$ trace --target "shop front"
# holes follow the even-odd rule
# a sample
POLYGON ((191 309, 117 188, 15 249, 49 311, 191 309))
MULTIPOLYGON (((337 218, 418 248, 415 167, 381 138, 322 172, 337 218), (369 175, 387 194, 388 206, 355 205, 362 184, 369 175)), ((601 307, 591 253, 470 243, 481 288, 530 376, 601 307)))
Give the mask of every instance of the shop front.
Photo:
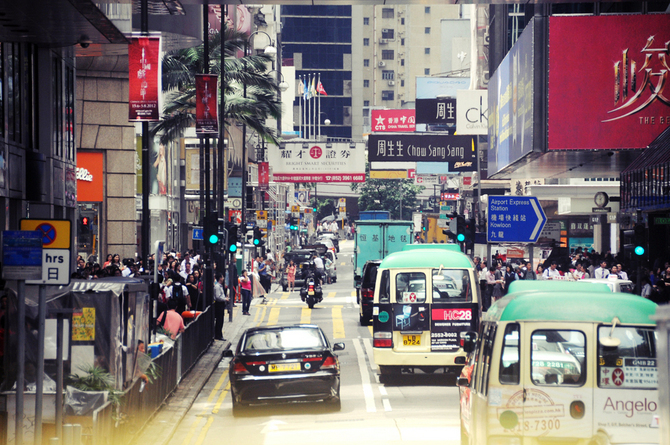
POLYGON ((77 204, 78 208, 76 226, 76 254, 82 256, 86 261, 101 262, 100 252, 101 238, 101 212, 104 193, 104 184, 103 169, 104 155, 100 152, 78 152, 76 173, 77 185, 77 204))

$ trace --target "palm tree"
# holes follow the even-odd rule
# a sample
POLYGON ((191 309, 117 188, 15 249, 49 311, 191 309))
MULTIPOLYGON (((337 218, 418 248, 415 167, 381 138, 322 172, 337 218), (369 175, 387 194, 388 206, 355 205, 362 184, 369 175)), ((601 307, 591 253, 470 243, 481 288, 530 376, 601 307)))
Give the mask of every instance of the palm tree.
MULTIPOLYGON (((268 71, 268 66, 272 61, 272 57, 265 55, 248 55, 238 58, 237 55, 246 49, 246 34, 224 27, 224 68, 222 77, 223 87, 223 112, 222 121, 224 128, 234 122, 246 125, 252 129, 265 140, 275 144, 279 142, 276 130, 265 125, 266 118, 279 118, 281 111, 281 103, 278 98, 279 84, 268 71)), ((161 133, 161 143, 166 143, 182 136, 185 129, 195 125, 195 74, 205 73, 204 60, 204 44, 197 47, 173 51, 163 58, 163 90, 166 95, 163 120, 152 129, 153 134, 161 133)), ((221 33, 216 33, 209 41, 209 73, 221 75, 221 33)))

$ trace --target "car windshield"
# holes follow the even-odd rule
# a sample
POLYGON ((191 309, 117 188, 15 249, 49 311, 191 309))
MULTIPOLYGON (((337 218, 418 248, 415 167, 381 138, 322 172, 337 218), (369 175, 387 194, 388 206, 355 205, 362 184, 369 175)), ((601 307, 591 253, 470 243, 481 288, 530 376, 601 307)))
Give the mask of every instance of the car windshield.
POLYGON ((441 268, 439 269, 434 269, 432 274, 433 292, 433 300, 472 302, 472 286, 470 282, 469 271, 465 269, 447 269, 441 268))
POLYGON ((320 349, 325 347, 322 337, 317 329, 311 328, 297 328, 272 329, 262 330, 253 332, 246 337, 244 347, 244 351, 263 351, 280 350, 303 349, 320 349))
POLYGON ((295 263, 299 263, 308 262, 311 260, 312 254, 310 253, 297 253, 291 258, 294 262, 295 263))

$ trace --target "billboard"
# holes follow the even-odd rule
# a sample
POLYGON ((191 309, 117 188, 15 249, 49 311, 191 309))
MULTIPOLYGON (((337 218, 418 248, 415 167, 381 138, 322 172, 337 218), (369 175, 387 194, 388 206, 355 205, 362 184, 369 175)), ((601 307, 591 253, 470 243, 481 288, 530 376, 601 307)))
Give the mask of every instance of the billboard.
POLYGON ((441 98, 439 99, 417 99, 415 103, 416 111, 416 122, 426 124, 441 124, 451 126, 455 126, 457 113, 456 106, 456 99, 452 98, 441 98))
MULTIPOLYGON (((535 30, 539 22, 535 17, 530 22, 513 47, 503 60, 489 80, 488 99, 489 116, 488 121, 489 146, 488 159, 488 169, 489 175, 496 173, 529 153, 533 150, 534 124, 534 114, 536 110, 534 103, 535 92, 536 88, 534 75, 535 69, 535 30)), ((570 82, 564 81, 568 86, 570 82)))
POLYGON ((268 148, 269 164, 272 168, 273 181, 280 182, 365 182, 365 147, 363 143, 287 142, 277 147, 268 148))
POLYGON ((218 133, 218 112, 217 108, 218 84, 218 76, 207 74, 197 74, 195 79, 196 81, 196 133, 218 133))
POLYGON ((371 134, 368 139, 368 161, 373 162, 440 162, 448 165, 450 172, 476 171, 476 148, 474 136, 453 136, 434 134, 371 134))
POLYGON ((456 92, 461 89, 468 89, 470 84, 470 77, 416 77, 416 99, 427 99, 436 98, 441 96, 456 97, 456 92))
POLYGON ((456 133, 462 135, 488 135, 488 90, 460 90, 457 92, 456 121, 456 133))
POLYGON ((415 110, 411 109, 373 110, 371 112, 372 132, 400 132, 415 131, 415 110))
POLYGON ((158 121, 161 108, 159 101, 162 96, 159 92, 159 80, 161 76, 161 65, 160 61, 161 47, 159 37, 139 37, 130 39, 128 50, 129 66, 129 121, 158 121))
POLYGON ((670 26, 670 15, 665 14, 641 15, 553 16, 549 18, 548 135, 548 150, 645 148, 670 124, 670 89, 668 85, 670 26))

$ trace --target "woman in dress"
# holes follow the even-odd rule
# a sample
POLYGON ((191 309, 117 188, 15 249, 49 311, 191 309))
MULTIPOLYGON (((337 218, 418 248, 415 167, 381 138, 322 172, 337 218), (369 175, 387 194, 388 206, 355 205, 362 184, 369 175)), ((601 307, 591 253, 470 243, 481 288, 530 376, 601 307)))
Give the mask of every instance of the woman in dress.
POLYGON ((242 315, 250 315, 249 311, 251 302, 251 287, 252 283, 251 279, 248 274, 247 270, 243 270, 242 274, 239 279, 239 283, 241 288, 242 298, 242 315))
POLYGON ((109 266, 112 262, 113 260, 113 256, 112 254, 108 254, 106 258, 106 260, 103 264, 103 268, 105 268, 109 266))
POLYGON ((289 292, 293 292, 294 291, 295 283, 296 267, 293 261, 292 262, 291 260, 289 265, 286 269, 289 292))

